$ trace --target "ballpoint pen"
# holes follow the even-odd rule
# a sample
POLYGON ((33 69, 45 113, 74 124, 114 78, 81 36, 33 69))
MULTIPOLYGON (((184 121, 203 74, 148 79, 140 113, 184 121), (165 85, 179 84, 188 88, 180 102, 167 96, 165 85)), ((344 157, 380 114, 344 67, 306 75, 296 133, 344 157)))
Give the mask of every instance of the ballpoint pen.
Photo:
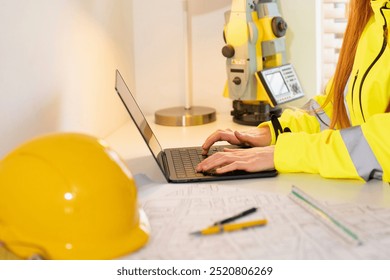
POLYGON ((214 226, 219 225, 225 224, 233 221, 240 218, 248 215, 257 211, 257 208, 255 207, 253 207, 238 214, 228 218, 224 219, 220 221, 218 221, 213 224, 214 226))
POLYGON ((247 221, 246 222, 230 224, 221 224, 212 226, 199 231, 193 232, 190 234, 197 235, 208 235, 220 233, 225 232, 235 231, 245 229, 259 226, 263 226, 267 224, 267 220, 265 219, 261 219, 257 220, 247 221))

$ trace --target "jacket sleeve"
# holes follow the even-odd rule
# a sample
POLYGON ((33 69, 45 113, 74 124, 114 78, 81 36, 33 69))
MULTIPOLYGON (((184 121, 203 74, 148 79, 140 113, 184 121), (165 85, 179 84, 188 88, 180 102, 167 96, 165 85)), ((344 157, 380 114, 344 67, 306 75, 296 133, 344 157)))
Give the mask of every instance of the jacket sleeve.
POLYGON ((329 178, 345 178, 365 180, 366 181, 373 178, 385 181, 390 183, 390 147, 389 143, 390 135, 390 113, 384 113, 372 116, 367 122, 362 125, 340 130, 326 130, 316 133, 301 132, 293 133, 284 133, 280 135, 275 146, 275 167, 280 172, 296 172, 319 173, 321 176, 329 178))
MULTIPOLYGON (((326 97, 325 95, 318 95, 311 99, 300 109, 285 109, 282 114, 278 119, 283 129, 287 127, 293 132, 298 132, 317 133, 321 131, 329 128, 330 120, 332 113, 332 106, 329 104, 323 108, 322 108, 325 101, 326 97)), ((275 144, 276 140, 275 131, 271 122, 264 122, 259 125, 259 127, 268 126, 270 127, 271 135, 271 144, 275 144)))

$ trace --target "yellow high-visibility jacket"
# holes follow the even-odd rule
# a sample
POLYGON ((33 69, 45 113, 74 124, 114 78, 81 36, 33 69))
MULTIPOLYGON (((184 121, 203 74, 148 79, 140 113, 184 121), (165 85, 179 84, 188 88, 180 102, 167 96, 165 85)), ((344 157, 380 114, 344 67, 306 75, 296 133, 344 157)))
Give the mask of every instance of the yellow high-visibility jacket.
MULTIPOLYGON (((390 113, 385 113, 390 103, 390 35, 390 0, 378 0, 370 2, 375 15, 369 20, 360 38, 351 75, 345 91, 345 102, 352 126, 346 129, 337 130, 329 129, 330 120, 332 116, 332 105, 330 104, 321 109, 326 97, 325 95, 317 96, 307 103, 302 110, 296 110, 286 109, 278 120, 283 128, 288 127, 293 133, 281 133, 276 140, 274 129, 271 122, 260 124, 261 127, 269 124, 272 136, 272 142, 275 146, 274 160, 276 169, 280 172, 296 172, 319 173, 322 177, 333 178, 347 178, 365 180, 376 178, 390 183, 390 113)), ((325 93, 329 92, 329 84, 325 93)))

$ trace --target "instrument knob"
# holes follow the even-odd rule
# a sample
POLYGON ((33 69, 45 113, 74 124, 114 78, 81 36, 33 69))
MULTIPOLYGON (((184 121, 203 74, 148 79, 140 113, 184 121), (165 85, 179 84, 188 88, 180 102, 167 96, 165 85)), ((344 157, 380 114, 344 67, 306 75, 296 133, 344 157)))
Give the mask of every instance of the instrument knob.
POLYGON ((229 45, 225 45, 222 49, 222 53, 224 57, 228 58, 232 58, 235 54, 235 50, 233 46, 228 44, 229 45))
POLYGON ((272 20, 272 29, 275 36, 279 38, 284 36, 286 33, 288 27, 287 24, 282 17, 274 17, 272 20))
POLYGON ((233 80, 233 83, 237 85, 240 85, 241 83, 241 79, 239 77, 235 77, 233 80))

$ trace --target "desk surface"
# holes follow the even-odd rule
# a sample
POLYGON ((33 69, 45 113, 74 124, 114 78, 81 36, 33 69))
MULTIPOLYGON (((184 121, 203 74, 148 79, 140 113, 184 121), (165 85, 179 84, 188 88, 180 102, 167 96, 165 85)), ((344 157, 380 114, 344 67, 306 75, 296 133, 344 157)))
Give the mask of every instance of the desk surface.
MULTIPOLYGON (((106 138, 110 146, 119 153, 138 180, 139 200, 149 218, 152 229, 151 240, 146 247, 127 258, 152 259, 254 259, 260 258, 277 259, 337 259, 342 258, 355 259, 368 259, 375 258, 390 259, 390 243, 390 222, 383 222, 390 219, 390 189, 389 184, 374 180, 367 183, 353 180, 335 180, 325 179, 315 174, 280 174, 275 178, 236 180, 209 183, 187 184, 168 184, 135 126, 130 121, 106 138), (361 217, 362 221, 354 221, 358 224, 365 223, 376 230, 364 229, 364 234, 368 240, 377 239, 375 245, 371 242, 358 249, 350 248, 338 240, 327 248, 319 248, 320 240, 333 237, 320 236, 316 241, 308 235, 310 231, 305 232, 293 225, 295 218, 286 213, 283 205, 291 206, 292 201, 285 199, 291 190, 292 184, 297 186, 313 197, 328 204, 345 216, 361 217), (276 200, 277 210, 271 212, 272 203, 261 213, 269 219, 269 224, 265 228, 274 230, 273 238, 284 239, 280 232, 287 229, 276 222, 281 216, 293 223, 288 229, 288 235, 296 236, 295 240, 283 241, 294 247, 282 249, 278 246, 269 248, 267 254, 261 249, 265 244, 259 244, 239 249, 235 248, 233 237, 242 238, 236 240, 248 240, 255 237, 254 242, 259 242, 257 235, 250 236, 258 231, 254 230, 237 233, 226 233, 215 236, 211 239, 203 236, 196 240, 187 238, 188 232, 213 220, 222 218, 250 205, 252 197, 257 197, 256 206, 262 207, 262 200, 276 200), (208 206, 201 208, 203 222, 193 218, 193 224, 183 229, 183 219, 188 220, 193 215, 191 205, 201 202, 208 206), (181 245, 170 241, 170 233, 163 237, 165 231, 176 232, 179 226, 183 231, 177 233, 176 239, 186 243, 184 252, 181 245), (206 248, 215 248, 211 251, 205 250, 199 240, 213 242, 206 248), (233 197, 242 197, 246 202, 230 202, 233 197), (161 207, 170 212, 165 215, 161 214, 161 207), (314 253, 309 253, 314 249, 309 246, 318 246, 314 253), (205 193, 212 192, 208 195, 199 194, 200 189, 205 193), (180 211, 181 214, 173 215, 174 211, 180 211), (183 210, 190 216, 182 216, 183 210), (228 239, 230 246, 223 245, 228 239), (160 244, 169 245, 169 250, 160 244), (364 220, 375 218, 375 222, 364 220), (229 251, 223 253, 217 248, 229 251), (381 253, 375 253, 378 247, 381 253), (223 203, 218 207, 218 200, 223 203), (272 217, 276 212, 279 217, 272 217), (157 210, 161 215, 156 215, 157 210), (295 228, 298 232, 291 231, 295 228)), ((163 148, 186 146, 199 146, 210 133, 221 128, 229 128, 242 131, 253 128, 234 123, 229 116, 217 115, 217 121, 206 125, 187 127, 171 127, 156 125, 152 116, 147 118, 149 123, 163 148)), ((294 207, 294 215, 302 215, 294 207)), ((317 229, 313 231, 317 234, 319 225, 315 224, 317 229)), ((307 219, 314 218, 309 215, 307 219)))

